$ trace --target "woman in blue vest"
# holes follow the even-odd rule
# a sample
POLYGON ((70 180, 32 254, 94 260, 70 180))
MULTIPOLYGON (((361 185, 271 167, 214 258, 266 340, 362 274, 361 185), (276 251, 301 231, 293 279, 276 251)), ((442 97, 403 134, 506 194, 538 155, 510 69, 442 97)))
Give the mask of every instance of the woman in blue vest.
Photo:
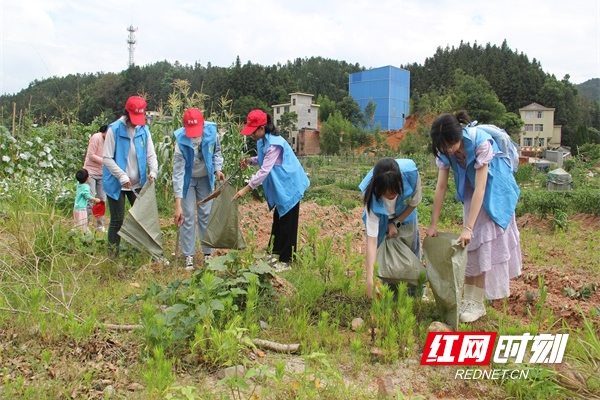
POLYGON ((475 140, 471 139, 467 127, 472 121, 465 111, 459 111, 455 115, 447 113, 439 115, 433 122, 430 134, 432 141, 432 152, 437 157, 436 162, 439 169, 432 214, 431 223, 427 231, 427 236, 437 236, 437 225, 447 189, 450 168, 452 170, 456 187, 456 198, 463 203, 463 227, 459 240, 463 246, 467 246, 468 254, 463 299, 460 305, 460 322, 473 322, 486 314, 484 300, 502 299, 510 295, 510 280, 520 275, 522 264, 519 233, 515 218, 515 210, 520 191, 509 166, 501 159, 494 156, 499 150, 493 138, 481 129, 476 129, 475 140))
POLYGON ((123 223, 126 197, 132 206, 135 202, 136 194, 144 185, 147 179, 155 181, 158 169, 157 159, 151 135, 145 121, 146 101, 138 96, 132 96, 127 100, 123 116, 108 126, 103 149, 103 168, 102 179, 104 192, 106 193, 110 212, 110 222, 108 232, 108 252, 110 257, 118 257, 120 240, 118 233, 123 223))
MULTIPOLYGON (((363 201, 365 208, 362 219, 365 223, 367 239, 366 258, 366 296, 372 299, 374 283, 374 266, 378 249, 385 238, 392 238, 398 236, 398 229, 403 225, 409 225, 414 233, 412 243, 405 243, 420 260, 420 236, 418 228, 417 207, 421 200, 421 186, 419 174, 415 162, 409 159, 403 159, 381 158, 374 167, 365 177, 359 186, 363 194, 363 201)), ((414 296, 416 291, 414 287, 408 286, 408 294, 414 296)), ((387 284, 390 288, 397 296, 397 285, 387 284)))
POLYGON ((299 203, 310 184, 309 180, 300 163, 287 141, 280 136, 270 116, 261 110, 253 110, 248 115, 246 124, 240 133, 244 135, 251 135, 257 142, 257 156, 243 159, 240 165, 243 169, 250 165, 257 165, 261 168, 255 173, 246 186, 237 192, 233 199, 241 198, 249 191, 256 188, 262 183, 269 210, 275 208, 271 230, 272 246, 272 253, 279 256, 279 261, 272 266, 277 271, 282 271, 290 269, 289 265, 297 245, 297 238, 299 214, 299 203))
MULTIPOLYGON (((196 221, 198 226, 199 238, 203 238, 208 222, 212 201, 197 206, 197 202, 206 197, 213 191, 215 184, 215 177, 219 180, 225 180, 222 172, 223 160, 220 144, 217 135, 217 127, 215 123, 206 121, 201 111, 193 107, 185 111, 183 118, 183 126, 174 132, 176 143, 173 159, 173 174, 172 178, 174 191, 175 203, 174 221, 176 225, 180 227, 180 242, 182 253, 186 259, 186 270, 193 270, 196 241, 196 221)), ((212 249, 203 245, 204 260, 210 258, 212 249)))

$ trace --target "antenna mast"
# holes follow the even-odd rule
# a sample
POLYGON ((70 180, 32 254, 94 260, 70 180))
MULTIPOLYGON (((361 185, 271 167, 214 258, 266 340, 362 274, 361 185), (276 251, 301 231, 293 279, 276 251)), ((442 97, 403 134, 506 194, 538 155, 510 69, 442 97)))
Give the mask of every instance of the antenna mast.
POLYGON ((129 62, 128 66, 130 67, 134 66, 134 53, 136 41, 135 37, 135 33, 137 30, 137 28, 134 28, 132 24, 126 29, 129 33, 128 40, 127 40, 129 51, 129 62))

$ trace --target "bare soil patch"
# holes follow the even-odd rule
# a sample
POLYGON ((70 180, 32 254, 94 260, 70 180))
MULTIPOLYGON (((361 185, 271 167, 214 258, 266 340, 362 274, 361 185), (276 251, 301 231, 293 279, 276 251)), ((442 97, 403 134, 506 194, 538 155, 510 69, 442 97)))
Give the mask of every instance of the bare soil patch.
MULTIPOLYGON (((506 312, 517 320, 527 323, 531 322, 531 315, 527 310, 533 303, 527 299, 527 292, 534 295, 533 304, 539 299, 538 277, 543 277, 548 292, 546 306, 551 308, 559 325, 562 318, 567 321, 571 327, 580 327, 583 319, 581 313, 588 315, 591 309, 600 307, 600 277, 595 277, 580 269, 568 260, 568 256, 559 249, 553 249, 551 256, 565 259, 560 269, 551 266, 537 265, 528 262, 524 255, 523 274, 511 282, 511 295, 505 305, 502 301, 493 301, 492 306, 499 311, 506 312), (596 282, 599 287, 589 299, 571 298, 561 292, 567 286, 579 291, 582 285, 596 282)), ((337 251, 344 251, 346 234, 352 235, 352 250, 365 255, 365 232, 362 217, 363 208, 359 207, 344 213, 334 206, 320 206, 310 201, 300 203, 300 228, 299 247, 306 244, 306 231, 303 227, 314 225, 319 227, 321 236, 330 236, 334 238, 334 246, 337 251)), ((257 249, 266 249, 268 245, 273 213, 268 211, 266 203, 254 200, 240 206, 241 219, 240 224, 245 235, 250 229, 255 231, 257 249)), ((544 233, 552 233, 552 220, 528 214, 517 219, 520 228, 526 227, 544 233)), ((600 217, 587 214, 576 214, 569 219, 574 222, 581 222, 582 229, 592 232, 600 229, 600 217)), ((421 238, 425 236, 426 226, 420 226, 421 238)))

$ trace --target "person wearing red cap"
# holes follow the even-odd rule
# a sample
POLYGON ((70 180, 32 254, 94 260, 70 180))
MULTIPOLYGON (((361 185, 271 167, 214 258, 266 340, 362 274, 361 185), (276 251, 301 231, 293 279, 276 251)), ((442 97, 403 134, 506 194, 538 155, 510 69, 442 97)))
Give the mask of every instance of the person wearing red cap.
POLYGON ((270 116, 261 110, 253 110, 248 115, 246 124, 240 133, 246 136, 251 135, 257 142, 257 156, 243 159, 240 165, 243 169, 250 165, 259 165, 260 169, 254 174, 246 186, 237 192, 233 199, 241 198, 249 191, 256 188, 262 183, 269 210, 275 208, 271 232, 273 254, 279 256, 279 261, 272 265, 276 271, 282 271, 290 269, 290 263, 297 245, 297 238, 299 214, 299 203, 310 184, 309 180, 302 166, 287 141, 280 136, 270 116))
POLYGON ((103 160, 104 164, 102 177, 104 190, 106 194, 110 212, 110 220, 108 232, 108 255, 117 258, 119 254, 120 237, 118 233, 123 223, 126 197, 132 206, 137 196, 133 191, 139 191, 148 179, 155 181, 158 171, 158 163, 151 135, 148 128, 145 124, 146 101, 138 96, 130 96, 126 103, 125 108, 122 116, 108 127, 103 148, 103 160))
MULTIPOLYGON (((180 230, 180 243, 182 252, 186 260, 186 270, 193 270, 196 241, 196 221, 198 226, 199 239, 203 238, 208 222, 212 201, 197 206, 198 201, 206 197, 213 191, 215 184, 215 177, 221 181, 226 178, 222 172, 223 160, 216 124, 205 120, 201 111, 196 108, 190 108, 183 114, 183 126, 174 132, 176 143, 173 159, 173 173, 172 177, 175 201, 174 221, 180 230)), ((209 258, 213 249, 202 245, 205 260, 209 258)))

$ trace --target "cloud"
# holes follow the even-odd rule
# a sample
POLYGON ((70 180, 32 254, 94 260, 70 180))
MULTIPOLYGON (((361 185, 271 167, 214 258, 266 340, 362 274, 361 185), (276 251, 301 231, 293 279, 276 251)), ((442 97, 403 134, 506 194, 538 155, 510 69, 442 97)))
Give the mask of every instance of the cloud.
POLYGON ((449 0, 348 0, 342 3, 329 0, 307 0, 290 4, 274 0, 200 2, 189 0, 173 0, 168 3, 156 0, 142 2, 109 0, 87 0, 83 2, 60 0, 23 0, 16 2, 0 1, 0 93, 16 93, 34 80, 74 73, 118 72, 128 68, 127 26, 136 26, 135 64, 144 65, 164 60, 186 64, 200 63, 228 67, 239 57, 243 62, 271 65, 301 57, 322 56, 368 67, 422 63, 440 47, 458 47, 460 42, 499 45, 506 39, 509 47, 541 62, 543 69, 560 79, 567 73, 575 84, 600 76, 600 4, 586 0, 549 0, 543 4, 512 0, 497 2, 468 0, 458 4, 449 0))

